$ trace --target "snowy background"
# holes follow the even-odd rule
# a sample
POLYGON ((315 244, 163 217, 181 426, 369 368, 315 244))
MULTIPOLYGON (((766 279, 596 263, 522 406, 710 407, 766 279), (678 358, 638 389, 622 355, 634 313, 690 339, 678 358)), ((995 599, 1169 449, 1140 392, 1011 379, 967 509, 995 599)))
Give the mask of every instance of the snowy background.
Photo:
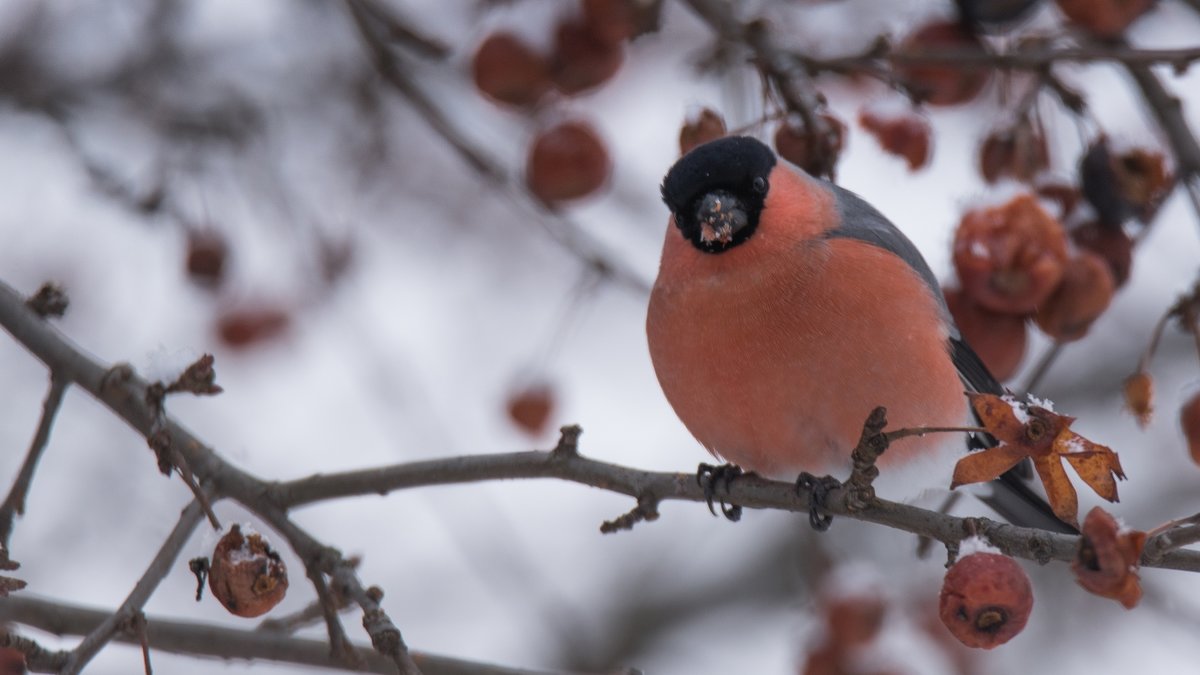
MULTIPOLYGON (((551 447, 554 434, 530 440, 507 420, 504 402, 510 391, 532 381, 550 381, 557 400, 551 425, 579 422, 587 456, 646 469, 689 472, 707 457, 672 414, 654 379, 643 336, 646 295, 621 284, 595 283, 584 265, 545 233, 559 224, 535 210, 518 187, 499 188, 479 178, 394 94, 363 102, 360 80, 372 73, 342 5, 328 2, 211 0, 178 4, 171 42, 180 62, 127 89, 107 81, 143 44, 154 3, 84 0, 42 3, 29 0, 0 4, 0 82, 18 72, 17 53, 67 86, 72 106, 64 123, 13 92, 39 88, 0 86, 0 278, 28 294, 49 278, 64 284, 72 301, 61 330, 103 362, 128 361, 149 378, 169 376, 204 352, 215 353, 220 397, 171 399, 167 409, 229 460, 259 477, 283 479, 420 459, 551 447), (181 222, 214 229, 231 243, 228 277, 216 292, 193 284, 184 268, 187 234, 181 222), (291 318, 282 336, 235 350, 217 339, 216 316, 245 307, 278 307, 291 318), (180 112, 231 101, 242 100, 250 112, 229 114, 249 131, 235 143, 169 131, 180 112), (101 186, 96 166, 138 196, 164 184, 168 209, 147 217, 101 186), (323 280, 322 241, 349 251, 349 266, 333 283, 323 280), (140 85, 155 91, 152 105, 132 94, 140 85)), ((306 507, 294 515, 318 538, 362 559, 361 577, 386 589, 385 606, 413 649, 526 668, 598 669, 630 664, 653 674, 794 672, 821 629, 811 612, 815 576, 830 565, 867 566, 894 600, 883 640, 893 673, 955 673, 947 655, 918 628, 939 588, 943 555, 917 560, 913 537, 840 519, 828 535, 815 536, 800 517, 754 511, 733 525, 690 503, 664 503, 660 520, 617 535, 600 536, 597 526, 634 506, 629 498, 554 480, 415 489, 306 507)), ((717 107, 735 127, 759 114, 757 84, 748 73, 699 78, 691 64, 712 36, 685 8, 668 1, 661 32, 633 42, 614 81, 535 120, 497 108, 471 90, 468 64, 475 44, 501 25, 542 44, 565 4, 528 1, 482 13, 472 2, 405 2, 396 9, 455 50, 446 64, 413 60, 413 72, 469 137, 518 178, 534 127, 571 114, 592 120, 608 142, 616 170, 605 194, 567 208, 565 217, 648 284, 653 278, 667 216, 657 184, 676 156, 679 122, 696 104, 717 107)), ((1195 278, 1200 252, 1198 217, 1177 193, 1138 252, 1132 279, 1086 340, 1067 348, 1039 392, 1079 419, 1076 430, 1119 451, 1129 478, 1113 511, 1139 529, 1200 511, 1200 471, 1187 457, 1175 412, 1200 383, 1200 368, 1188 337, 1169 331, 1154 365, 1160 413, 1144 433, 1121 410, 1120 389, 1162 312, 1195 278)), ((71 388, 10 546, 30 593, 111 610, 121 602, 191 498, 181 482, 162 478, 143 439, 85 394, 71 388)), ((1200 625, 1200 576, 1145 570, 1146 599, 1134 612, 1077 588, 1064 565, 1028 566, 1038 597, 1028 629, 1007 647, 974 655, 975 672, 1184 672, 1195 668, 1195 634, 1200 625)), ((839 171, 840 183, 863 195, 909 234, 942 278, 949 278, 950 235, 963 209, 990 194, 974 168, 979 134, 1003 117, 992 88, 979 102, 933 113, 936 136, 933 166, 914 175, 854 126, 839 171)), ((948 10, 949 3, 856 0, 808 6, 787 37, 815 53, 840 53, 948 10)), ((32 435, 48 382, 43 366, 7 337, 0 339, 0 477, 7 488, 32 435)), ((1111 135, 1133 143, 1161 144, 1125 75, 1113 67, 1064 68, 1111 135)), ((209 554, 217 536, 201 527, 146 609, 147 614, 250 628, 207 597, 197 605, 186 559, 209 554)), ((1200 19, 1181 3, 1165 2, 1129 33, 1132 43, 1155 47, 1194 46, 1200 19)), ((302 668, 189 659, 152 651, 157 673, 296 673, 302 668)), ((1084 138, 1062 117, 1050 126, 1058 174, 1070 178, 1084 138)), ((874 84, 852 88, 822 81, 835 114, 852 121, 861 103, 885 95, 874 84)), ((140 673, 139 650, 112 644, 87 672, 140 673)), ((293 584, 277 614, 300 609, 313 599, 300 562, 285 553, 293 584)), ((1186 112, 1193 129, 1200 129, 1200 71, 1176 77, 1162 70, 1172 90, 1193 95, 1186 112)), ((46 647, 69 648, 75 641, 22 629, 46 647)), ((254 521, 230 502, 216 508, 225 521, 254 521)), ((353 638, 363 641, 353 614, 345 620, 353 638)), ((1034 341, 1027 362, 1048 346, 1034 341)))

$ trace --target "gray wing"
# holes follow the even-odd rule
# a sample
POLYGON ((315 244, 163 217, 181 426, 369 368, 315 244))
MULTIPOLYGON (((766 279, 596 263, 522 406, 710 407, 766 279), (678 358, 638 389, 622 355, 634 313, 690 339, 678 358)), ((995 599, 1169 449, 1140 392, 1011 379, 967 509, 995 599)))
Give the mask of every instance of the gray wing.
POLYGON ((838 227, 825 233, 827 237, 857 239, 882 248, 898 256, 914 270, 925 282, 934 296, 954 338, 961 337, 953 323, 936 277, 914 244, 899 229, 877 210, 853 192, 831 183, 826 183, 836 198, 841 222, 838 227))
MULTIPOLYGON (((838 227, 825 233, 827 237, 856 239, 884 249, 900 257, 924 280, 933 295, 948 328, 951 356, 961 379, 969 391, 1002 395, 1007 392, 1002 384, 992 375, 980 358, 963 339, 950 314, 936 277, 916 247, 899 229, 877 210, 854 193, 834 184, 825 182, 836 198, 841 219, 838 227)), ((1032 473, 1025 461, 992 483, 992 494, 981 499, 1011 523, 1071 534, 1078 533, 1074 528, 1058 519, 1045 501, 1032 490, 1025 481, 1032 473)), ((969 444, 972 450, 995 446, 995 439, 984 434, 969 436, 969 444)))
POLYGON ((952 359, 966 387, 971 391, 1001 395, 1006 391, 988 370, 976 353, 967 345, 953 321, 936 277, 914 244, 892 223, 876 209, 852 192, 831 183, 829 185, 837 200, 842 224, 827 233, 827 237, 858 239, 892 252, 909 265, 926 283, 938 304, 940 312, 948 327, 952 359))

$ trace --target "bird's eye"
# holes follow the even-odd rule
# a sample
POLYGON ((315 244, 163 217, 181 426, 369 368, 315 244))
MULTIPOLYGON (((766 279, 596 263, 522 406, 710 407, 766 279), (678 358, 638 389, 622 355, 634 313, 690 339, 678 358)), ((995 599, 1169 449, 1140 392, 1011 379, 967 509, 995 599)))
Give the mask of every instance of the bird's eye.
POLYGON ((752 184, 752 188, 756 193, 763 194, 767 193, 768 185, 767 180, 763 177, 760 176, 755 178, 752 184))

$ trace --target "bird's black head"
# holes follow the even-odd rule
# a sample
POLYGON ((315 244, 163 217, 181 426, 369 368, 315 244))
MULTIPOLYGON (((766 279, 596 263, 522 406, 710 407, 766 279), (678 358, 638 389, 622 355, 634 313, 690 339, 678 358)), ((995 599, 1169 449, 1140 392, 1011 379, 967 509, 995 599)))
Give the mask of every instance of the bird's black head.
POLYGON ((685 237, 698 249, 707 253, 720 253, 745 241, 753 234, 757 226, 769 187, 768 178, 776 162, 775 155, 766 145, 750 137, 735 136, 722 138, 697 147, 676 162, 664 179, 661 189, 663 200, 674 215, 675 223, 685 237))

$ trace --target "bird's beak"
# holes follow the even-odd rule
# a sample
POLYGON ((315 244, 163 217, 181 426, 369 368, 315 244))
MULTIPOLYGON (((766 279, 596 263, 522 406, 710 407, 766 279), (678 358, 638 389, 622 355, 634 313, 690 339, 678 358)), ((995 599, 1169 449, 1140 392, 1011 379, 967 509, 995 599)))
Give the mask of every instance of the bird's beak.
POLYGON ((714 243, 729 244, 732 240, 734 235, 748 224, 749 220, 746 210, 741 201, 729 192, 719 190, 705 194, 697 206, 697 221, 700 227, 700 238, 703 243, 710 244, 714 243))

